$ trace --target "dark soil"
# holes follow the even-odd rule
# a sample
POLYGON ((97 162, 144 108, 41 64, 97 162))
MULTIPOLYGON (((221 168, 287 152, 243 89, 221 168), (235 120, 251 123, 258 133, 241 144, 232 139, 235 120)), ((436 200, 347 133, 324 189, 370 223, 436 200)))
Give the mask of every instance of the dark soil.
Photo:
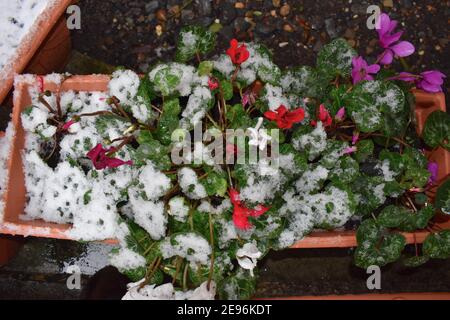
MULTIPOLYGON (((402 0, 398 1, 386 0, 381 1, 351 0, 324 1, 308 0, 301 1, 259 0, 248 1, 222 0, 176 0, 162 1, 80 0, 80 5, 82 12, 82 29, 73 32, 73 42, 76 49, 93 57, 113 65, 122 65, 144 73, 155 63, 160 60, 167 61, 173 59, 176 39, 181 27, 187 25, 198 24, 209 27, 217 18, 223 27, 219 33, 219 43, 216 52, 223 52, 228 45, 229 40, 234 37, 244 41, 254 40, 265 44, 273 51, 275 62, 283 67, 305 64, 312 65, 319 49, 331 39, 342 36, 363 55, 369 60, 374 60, 380 51, 377 45, 377 34, 375 30, 370 30, 365 26, 368 15, 365 11, 369 5, 377 4, 394 19, 398 20, 405 31, 403 38, 413 43, 416 47, 416 54, 407 58, 411 72, 438 69, 448 75, 450 71, 448 26, 450 17, 450 1, 422 1, 402 0), (160 37, 156 31, 159 25, 163 28, 160 37)), ((397 70, 403 70, 402 66, 397 62, 397 70)))

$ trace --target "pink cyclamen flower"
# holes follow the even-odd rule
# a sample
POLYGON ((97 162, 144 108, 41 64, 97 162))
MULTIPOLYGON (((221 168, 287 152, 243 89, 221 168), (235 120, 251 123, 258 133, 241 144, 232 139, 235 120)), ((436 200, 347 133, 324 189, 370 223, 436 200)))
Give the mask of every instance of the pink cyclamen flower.
POLYGON ((246 105, 249 104, 250 100, 250 98, 248 94, 244 94, 242 97, 242 101, 241 102, 243 107, 245 108, 246 105))
POLYGON ((390 19, 390 18, 387 14, 383 13, 380 17, 378 33, 380 46, 385 49, 378 59, 381 64, 387 65, 392 63, 394 56, 401 57, 405 57, 410 55, 415 52, 415 48, 410 42, 406 41, 399 41, 402 35, 403 35, 403 31, 393 33, 397 26, 398 22, 390 19))
POLYGON ((87 157, 91 160, 96 170, 101 170, 107 168, 114 168, 118 167, 122 165, 131 165, 134 163, 130 160, 126 161, 116 158, 112 158, 108 157, 107 153, 116 150, 112 147, 109 149, 104 149, 101 143, 99 143, 92 149, 87 153, 87 157))
POLYGON ((74 120, 70 120, 68 121, 62 126, 62 130, 64 131, 68 131, 71 126, 76 123, 74 120))
POLYGON ((354 145, 358 142, 359 138, 359 132, 357 131, 353 133, 352 140, 352 145, 354 145))
POLYGON ((344 156, 345 155, 351 154, 357 151, 357 147, 353 146, 351 147, 346 147, 343 152, 344 156))
POLYGON ((427 168, 431 175, 430 176, 429 181, 428 179, 428 184, 435 184, 437 181, 438 172, 438 168, 439 168, 437 163, 435 162, 429 162, 427 166, 427 168))
POLYGON ((210 90, 214 90, 218 88, 219 87, 219 83, 217 82, 218 81, 212 78, 209 78, 208 81, 208 85, 210 89, 210 90))
POLYGON ((343 121, 345 117, 345 107, 343 107, 339 109, 335 116, 335 120, 339 122, 343 121))
POLYGON ((353 66, 352 71, 352 75, 353 83, 354 85, 364 80, 372 80, 374 79, 372 75, 378 73, 380 69, 380 67, 378 64, 374 64, 369 66, 365 60, 360 56, 358 57, 354 57, 352 60, 352 64, 353 66))
POLYGON ((398 75, 388 79, 391 80, 398 80, 408 82, 414 82, 417 88, 421 89, 427 92, 433 93, 442 92, 442 85, 444 81, 445 75, 439 71, 435 70, 430 70, 432 71, 427 71, 423 72, 419 75, 415 75, 407 72, 402 72, 398 75))

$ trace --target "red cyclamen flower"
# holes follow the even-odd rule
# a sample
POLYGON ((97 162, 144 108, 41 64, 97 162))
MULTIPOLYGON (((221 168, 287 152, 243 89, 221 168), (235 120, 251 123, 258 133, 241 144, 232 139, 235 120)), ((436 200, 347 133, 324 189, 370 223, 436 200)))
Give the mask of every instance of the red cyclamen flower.
POLYGON ((280 105, 280 107, 275 111, 268 111, 263 114, 268 119, 272 121, 276 121, 277 125, 280 129, 288 129, 292 128, 293 124, 303 121, 305 116, 305 112, 303 108, 298 108, 292 111, 288 111, 288 110, 284 105, 280 105))
MULTIPOLYGON (((329 113, 328 111, 322 103, 319 108, 319 115, 318 120, 322 122, 323 126, 326 127, 331 126, 332 122, 332 118, 329 113)), ((311 123, 312 126, 316 126, 317 124, 318 123, 314 120, 312 120, 311 123)))
POLYGON ((208 81, 208 85, 210 90, 214 90, 218 88, 219 86, 219 84, 216 79, 212 78, 209 78, 208 81))
POLYGON ((71 126, 76 123, 74 120, 70 120, 68 121, 62 126, 62 130, 64 131, 68 131, 71 126))
POLYGON ((249 217, 258 217, 260 216, 269 210, 269 208, 259 205, 252 209, 246 208, 241 202, 238 191, 232 188, 229 191, 230 196, 230 200, 234 206, 233 215, 233 221, 235 225, 238 229, 247 230, 253 226, 249 221, 249 217))
POLYGON ((116 158, 111 158, 107 156, 107 153, 116 150, 112 147, 109 149, 104 149, 101 143, 99 143, 92 149, 87 153, 87 157, 91 160, 96 170, 101 170, 107 168, 115 168, 125 164, 131 165, 134 163, 130 160, 126 162, 120 159, 116 158))
POLYGON ((237 40, 236 39, 232 39, 230 43, 230 48, 225 52, 227 53, 234 65, 239 65, 246 61, 249 57, 249 52, 247 49, 245 44, 239 44, 237 40))
POLYGON ((44 77, 42 76, 37 76, 38 86, 39 92, 42 93, 44 92, 44 77))

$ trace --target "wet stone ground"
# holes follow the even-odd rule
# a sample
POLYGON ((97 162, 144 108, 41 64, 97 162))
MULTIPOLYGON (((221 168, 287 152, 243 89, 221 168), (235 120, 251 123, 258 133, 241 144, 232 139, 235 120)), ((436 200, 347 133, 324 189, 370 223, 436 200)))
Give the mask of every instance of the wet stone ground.
POLYGON ((159 61, 173 59, 176 39, 181 26, 197 24, 208 27, 215 23, 220 24, 217 52, 223 52, 233 36, 242 41, 257 41, 263 43, 273 51, 275 63, 283 67, 305 64, 313 65, 317 53, 324 44, 337 37, 343 37, 364 56, 373 61, 380 52, 377 43, 377 34, 375 30, 369 30, 366 26, 367 15, 366 10, 369 5, 378 5, 394 19, 398 20, 405 31, 403 38, 413 43, 416 47, 416 54, 408 58, 409 71, 416 72, 432 69, 439 69, 446 74, 450 74, 449 45, 448 27, 450 19, 450 1, 442 0, 428 1, 396 0, 369 1, 363 0, 344 0, 328 1, 306 0, 301 1, 263 0, 242 1, 230 0, 175 0, 161 1, 81 0, 80 5, 82 12, 82 28, 72 34, 75 47, 83 53, 113 65, 123 65, 145 73, 151 66, 159 61))
MULTIPOLYGON (((82 13, 82 29, 72 32, 74 51, 71 59, 65 70, 73 74, 110 73, 118 64, 144 73, 158 61, 171 60, 174 55, 176 36, 182 26, 194 24, 209 25, 220 22, 219 45, 215 53, 224 51, 233 36, 244 41, 254 40, 266 44, 273 52, 276 63, 284 67, 302 64, 312 65, 319 48, 331 39, 340 36, 345 38, 358 49, 360 54, 373 59, 378 54, 376 32, 365 28, 366 9, 369 4, 378 4, 395 19, 399 20, 406 31, 404 37, 415 44, 418 53, 407 59, 412 72, 428 69, 438 69, 450 75, 448 26, 450 19, 450 1, 429 1, 393 0, 373 1, 357 0, 317 1, 310 0, 300 1, 262 0, 244 1, 222 0, 167 0, 126 1, 120 0, 79 0, 82 13)), ((108 264, 108 253, 113 247, 97 243, 88 244, 56 240, 28 238, 17 256, 4 266, 0 267, 0 299, 76 299, 85 298, 94 274, 108 264), (67 267, 75 264, 81 268, 81 290, 68 290, 66 283, 69 275, 65 273, 67 267)), ((298 249, 271 253, 259 263, 260 277, 256 295, 262 297, 370 293, 366 286, 367 273, 353 265, 353 249, 298 249)), ((434 260, 419 268, 407 268, 398 262, 382 268, 381 292, 450 292, 450 261, 434 260)), ((126 280, 108 269, 107 282, 118 284, 113 288, 108 287, 110 299, 120 297, 126 280)), ((4 107, 0 111, 0 126, 6 123, 9 111, 4 107)))

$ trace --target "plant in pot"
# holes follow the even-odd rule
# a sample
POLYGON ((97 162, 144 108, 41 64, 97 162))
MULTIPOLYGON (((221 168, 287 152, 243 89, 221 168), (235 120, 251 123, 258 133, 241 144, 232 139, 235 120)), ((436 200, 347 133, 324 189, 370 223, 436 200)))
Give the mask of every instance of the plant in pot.
POLYGON ((321 49, 315 67, 301 66, 283 71, 273 63, 270 51, 260 44, 232 41, 227 52, 210 61, 206 56, 215 47, 215 33, 200 27, 184 27, 179 36, 176 62, 157 64, 142 78, 130 70, 118 70, 112 75, 107 92, 50 92, 31 86, 32 106, 21 113, 22 125, 27 133, 23 154, 28 202, 24 218, 71 224, 70 236, 81 241, 116 237, 121 247, 112 253, 111 263, 133 280, 124 299, 244 299, 253 296, 257 277, 256 265, 269 251, 287 248, 315 229, 357 228, 356 265, 365 268, 371 265, 383 266, 400 258, 407 241, 400 232, 428 228, 432 231, 424 243, 421 254, 406 258, 405 264, 418 265, 431 258, 447 258, 450 254, 450 231, 438 230, 432 219, 436 212, 448 213, 450 188, 447 177, 437 179, 438 165, 427 159, 426 152, 439 147, 449 149, 450 119, 446 113, 435 112, 430 115, 420 136, 415 129, 413 86, 434 92, 440 91, 443 75, 436 71, 415 75, 395 72, 388 68, 394 58, 410 55, 414 51, 411 43, 399 41, 401 34, 391 34, 396 24, 383 14, 379 34, 384 51, 371 66, 343 39, 336 39, 321 49), (239 129, 245 132, 243 139, 235 139, 239 129), (190 136, 197 133, 200 139, 191 141, 190 136))

